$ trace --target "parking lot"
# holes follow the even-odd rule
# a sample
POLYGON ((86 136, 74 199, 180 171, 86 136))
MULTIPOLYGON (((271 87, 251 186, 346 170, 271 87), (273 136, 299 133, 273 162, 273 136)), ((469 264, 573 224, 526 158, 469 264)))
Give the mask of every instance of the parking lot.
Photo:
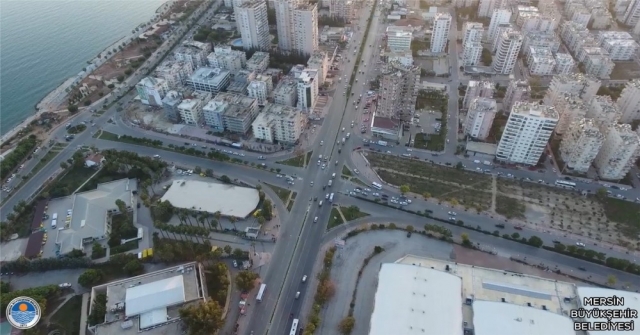
POLYGON ((64 229, 68 210, 72 209, 73 205, 73 196, 54 199, 48 203, 48 207, 45 213, 49 218, 43 221, 46 234, 46 240, 44 242, 42 249, 42 258, 57 257, 56 253, 59 249, 55 242, 60 229, 64 229), (57 214, 56 223, 56 228, 52 227, 52 222, 54 219, 54 214, 57 214))
POLYGON ((442 113, 438 111, 416 111, 414 119, 414 122, 410 128, 410 130, 405 132, 401 142, 402 144, 409 143, 409 141, 415 139, 415 135, 420 133, 431 134, 438 134, 440 130, 440 120, 442 116, 442 113))

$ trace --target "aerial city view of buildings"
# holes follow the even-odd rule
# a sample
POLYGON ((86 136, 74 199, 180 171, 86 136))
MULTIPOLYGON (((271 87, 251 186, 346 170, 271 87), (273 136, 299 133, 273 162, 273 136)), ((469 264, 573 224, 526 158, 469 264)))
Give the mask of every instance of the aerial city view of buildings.
POLYGON ((317 334, 550 335, 639 334, 640 278, 640 0, 511 1, 507 0, 171 0, 122 42, 44 98, 33 117, 1 138, 1 226, 2 334, 317 334), (41 318, 28 325, 5 307, 29 297, 41 308, 41 318))

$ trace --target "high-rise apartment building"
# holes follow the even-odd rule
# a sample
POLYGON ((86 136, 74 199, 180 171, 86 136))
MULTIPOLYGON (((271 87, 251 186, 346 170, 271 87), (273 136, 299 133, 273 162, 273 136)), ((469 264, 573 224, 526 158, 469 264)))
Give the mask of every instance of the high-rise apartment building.
POLYGON ((566 53, 555 53, 555 66, 554 73, 564 75, 573 73, 576 67, 576 63, 571 55, 566 53))
POLYGON ((414 113, 420 78, 420 67, 412 67, 408 68, 396 69, 383 73, 380 86, 378 104, 376 112, 377 116, 400 119, 403 122, 409 122, 412 118, 414 113))
POLYGON ((608 132, 606 133, 604 142, 599 152, 594 161, 595 166, 601 179, 610 180, 619 180, 623 179, 632 167, 640 155, 640 139, 638 133, 633 131, 630 124, 618 124, 609 128, 608 132))
POLYGON ((293 50, 298 53, 308 56, 318 49, 318 19, 317 4, 301 3, 295 7, 293 15, 294 41, 293 50))
POLYGON ((514 80, 509 83, 506 91, 505 96, 503 100, 503 106, 506 111, 510 112, 516 102, 528 102, 530 98, 531 94, 531 88, 527 80, 514 80))
POLYGON ((618 110, 621 112, 620 123, 630 123, 636 120, 640 120, 640 79, 636 79, 629 81, 626 85, 617 101, 618 110))
POLYGON ((169 87, 164 79, 157 78, 151 77, 144 77, 136 86, 136 90, 140 99, 143 104, 155 106, 162 106, 162 100, 169 90, 169 87))
POLYGON ((551 50, 547 47, 537 47, 531 46, 527 59, 527 63, 529 67, 529 74, 536 76, 545 76, 553 74, 556 66, 556 61, 551 50))
POLYGON ((621 116, 617 106, 610 96, 596 96, 587 103, 587 112, 586 117, 592 120, 599 128, 603 134, 606 134, 609 128, 619 122, 621 116))
POLYGON ((581 99, 585 101, 589 101, 595 97, 601 85, 601 81, 595 78, 595 77, 578 73, 573 73, 571 74, 554 76, 550 84, 544 99, 544 104, 553 106, 555 99, 559 97, 563 93, 567 93, 576 95, 581 99))
POLYGON ((495 56, 493 58, 492 68, 497 73, 506 75, 511 74, 515 66, 517 59, 523 40, 522 34, 516 30, 509 29, 501 33, 498 39, 495 56))
POLYGON ((252 49, 265 50, 269 50, 270 42, 267 7, 265 0, 252 0, 234 8, 238 29, 241 35, 244 49, 247 50, 252 49))
POLYGON ((558 114, 553 107, 527 102, 517 102, 512 109, 497 149, 496 158, 501 161, 518 164, 535 165, 537 164, 553 132, 558 120, 558 114))
POLYGON ((570 170, 580 173, 586 173, 594 160, 603 144, 605 137, 592 119, 586 119, 584 118, 571 124, 567 133, 564 135, 559 149, 562 160, 570 170))
POLYGON ((476 98, 471 101, 464 124, 465 135, 481 140, 485 140, 489 135, 497 110, 496 102, 494 99, 484 98, 476 98))
POLYGON ((452 18, 449 13, 437 13, 434 19, 433 29, 431 39, 431 49, 430 49, 432 53, 440 53, 445 52, 449 36, 450 26, 451 26, 452 18))
POLYGON ((290 106, 269 103, 265 106, 252 123, 252 128, 255 138, 263 140, 268 143, 281 143, 294 144, 299 138, 304 128, 306 117, 297 109, 290 106))
POLYGON ((313 111, 315 106, 319 92, 318 76, 318 70, 312 69, 305 69, 300 75, 297 79, 297 98, 298 96, 297 107, 302 110, 308 112, 313 111))
POLYGON ((508 0, 479 0, 478 7, 478 17, 491 17, 494 10, 506 7, 508 4, 508 0))
POLYGON ((469 108, 471 101, 478 97, 487 98, 493 98, 494 91, 495 87, 493 83, 489 81, 480 81, 470 80, 467 86, 465 94, 463 100, 463 108, 469 108))
POLYGON ((484 28, 482 23, 474 22, 467 22, 464 26, 463 46, 462 65, 465 66, 472 66, 477 65, 480 63, 483 47, 481 43, 482 38, 484 33, 484 28))
POLYGON ((498 26, 502 24, 508 24, 510 20, 512 14, 510 10, 504 9, 498 9, 494 10, 491 16, 491 20, 487 32, 487 40, 492 41, 496 38, 498 26))
POLYGON ((312 69, 318 70, 318 76, 319 84, 322 85, 325 81, 327 77, 329 68, 330 67, 328 58, 326 52, 322 51, 315 51, 310 57, 307 63, 307 68, 312 69))
POLYGON ((352 19, 354 15, 355 1, 351 0, 330 0, 330 17, 340 19, 347 21, 352 19))
POLYGON ((295 32, 294 25, 293 14, 294 8, 298 6, 299 0, 276 0, 274 2, 278 40, 278 46, 281 51, 290 51, 294 49, 295 32))
POLYGON ((635 26, 640 20, 640 0, 631 0, 627 7, 625 12, 624 13, 622 21, 625 25, 630 26, 635 26))
POLYGON ((559 118, 554 133, 562 135, 567 131, 571 124, 586 117, 588 108, 585 102, 575 94, 567 93, 561 93, 559 97, 554 102, 553 106, 558 114, 559 118))

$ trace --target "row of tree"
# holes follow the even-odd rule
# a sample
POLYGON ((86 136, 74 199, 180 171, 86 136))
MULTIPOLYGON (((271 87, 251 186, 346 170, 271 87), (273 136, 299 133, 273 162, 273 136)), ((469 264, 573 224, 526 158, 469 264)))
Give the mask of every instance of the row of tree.
POLYGON ((320 314, 322 308, 335 294, 336 290, 335 285, 330 279, 330 274, 334 256, 336 251, 334 246, 325 253, 323 261, 323 267, 318 277, 319 281, 314 298, 314 304, 311 312, 307 319, 307 323, 304 329, 303 335, 313 335, 319 326, 321 321, 320 314))
POLYGON ((0 162, 0 175, 4 181, 28 156, 32 154, 38 142, 35 135, 31 135, 26 138, 21 140, 12 151, 3 158, 0 162))

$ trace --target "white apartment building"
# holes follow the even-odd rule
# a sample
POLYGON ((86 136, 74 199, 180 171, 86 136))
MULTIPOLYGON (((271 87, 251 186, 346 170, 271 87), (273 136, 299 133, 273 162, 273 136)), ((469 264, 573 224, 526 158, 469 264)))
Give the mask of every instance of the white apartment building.
POLYGON ((591 12, 582 4, 577 3, 574 7, 572 12, 570 12, 570 20, 586 28, 589 23, 591 19, 591 12))
POLYGON ((625 32, 609 31, 603 31, 598 34, 597 39, 599 42, 601 47, 609 53, 611 60, 618 61, 627 61, 635 59, 638 51, 638 44, 629 33, 625 32))
POLYGON ((554 106, 556 99, 564 97, 563 93, 573 94, 585 101, 589 101, 595 97, 601 85, 601 81, 592 76, 586 75, 579 73, 573 73, 565 75, 557 75, 553 77, 543 101, 547 105, 554 106))
POLYGON ((494 10, 507 7, 508 3, 508 0, 479 0, 478 7, 478 17, 491 17, 494 10))
POLYGON ((530 75, 539 76, 544 76, 553 74, 556 66, 556 62, 552 52, 549 48, 543 47, 535 47, 531 46, 529 51, 529 55, 527 61, 529 69, 530 75))
POLYGON ((430 49, 432 53, 442 53, 446 51, 446 50, 452 18, 449 13, 438 13, 435 17, 433 25, 433 29, 431 39, 431 49, 430 49))
POLYGON ((569 74, 574 72, 576 67, 575 61, 571 55, 566 53, 555 53, 555 61, 556 63, 554 71, 557 74, 566 75, 564 74, 569 74))
POLYGON ((620 123, 630 123, 636 120, 640 120, 640 79, 635 79, 628 82, 627 83, 620 96, 617 101, 617 107, 621 114, 620 119, 620 123))
POLYGON ((494 99, 484 98, 476 98, 471 101, 464 124, 464 130, 466 135, 479 140, 485 140, 489 135, 497 110, 496 102, 494 99))
POLYGON ((294 38, 295 32, 293 20, 293 9, 298 5, 299 1, 297 0, 274 0, 274 8, 276 16, 276 21, 278 40, 278 46, 281 51, 291 51, 294 47, 294 38))
POLYGON ((559 118, 555 129, 555 133, 561 135, 567 131, 571 124, 586 117, 588 108, 584 100, 580 99, 577 95, 563 92, 555 102, 553 106, 558 114, 559 118))
POLYGON ((625 25, 630 26, 635 26, 640 20, 640 0, 630 0, 630 1, 626 9, 622 18, 622 21, 625 25))
POLYGON ((195 90, 197 91, 208 92, 215 94, 227 88, 231 80, 230 71, 217 68, 200 67, 187 79, 187 84, 195 90))
POLYGON ((162 106, 162 100, 165 96, 169 90, 169 87, 164 79, 151 77, 144 77, 136 86, 136 90, 143 104, 155 106, 162 106))
POLYGON ((310 55, 318 49, 318 41, 319 37, 318 30, 318 19, 317 4, 301 3, 296 6, 293 15, 294 39, 294 43, 293 50, 304 55, 310 55))
POLYGON ((297 106, 297 82, 292 79, 286 78, 279 81, 274 91, 273 95, 273 99, 276 104, 279 104, 293 107, 297 106))
POLYGON ((473 41, 482 40, 484 33, 484 28, 482 23, 476 22, 466 22, 463 26, 463 36, 462 43, 463 47, 468 41, 473 41))
POLYGON ((605 136, 601 132, 597 125, 592 119, 586 119, 584 118, 573 123, 569 128, 568 132, 564 135, 559 149, 561 157, 567 168, 578 173, 586 173, 594 160, 603 144, 605 136))
POLYGON ((251 124, 255 119, 259 112, 258 105, 256 99, 242 95, 224 92, 219 94, 205 105, 203 109, 204 117, 204 121, 206 125, 218 131, 226 131, 243 134, 247 133, 251 128, 251 124))
POLYGON ((259 106, 262 106, 266 104, 268 98, 273 90, 272 80, 270 76, 258 75, 254 80, 250 82, 247 88, 247 92, 249 97, 256 99, 259 106))
POLYGON ((232 50, 230 46, 214 46, 214 52, 210 53, 207 57, 210 66, 216 68, 220 68, 226 70, 233 71, 237 71, 243 69, 246 65, 246 54, 242 51, 232 50))
POLYGON ((206 65, 207 63, 207 56, 211 51, 211 47, 210 43, 205 43, 194 41, 190 41, 188 42, 184 42, 182 46, 178 47, 174 52, 174 56, 177 61, 185 62, 190 65, 193 70, 206 65))
POLYGON ((530 100, 531 92, 531 88, 527 80, 512 80, 509 84, 506 91, 505 96, 503 100, 503 106, 506 111, 510 112, 516 102, 527 102, 530 100))
POLYGON ((193 73, 193 69, 190 64, 183 62, 172 60, 168 60, 163 62, 154 70, 154 76, 165 80, 167 84, 170 88, 175 88, 180 85, 184 84, 187 80, 193 73))
POLYGON ((508 24, 510 20, 512 14, 510 10, 504 9, 498 9, 494 10, 491 16, 491 19, 487 33, 487 37, 488 41, 493 41, 496 39, 498 26, 502 24, 508 24))
POLYGON ((468 83, 465 94, 463 100, 463 108, 468 108, 472 100, 479 97, 491 99, 493 96, 495 87, 493 83, 489 81, 480 81, 470 80, 468 83))
POLYGON ((585 73, 592 75, 598 78, 605 79, 609 79, 615 65, 611 58, 609 54, 605 49, 598 47, 584 47, 583 49, 585 56, 583 61, 585 69, 585 73))
POLYGON ((307 68, 312 69, 318 70, 319 80, 320 85, 324 84, 327 77, 328 73, 330 67, 328 58, 326 52, 322 51, 316 51, 312 53, 307 63, 307 68))
POLYGON ((632 34, 637 37, 638 36, 640 36, 640 20, 634 27, 632 31, 632 34))
POLYGON ((495 37, 493 39, 486 41, 490 43, 490 50, 492 54, 495 54, 497 50, 498 44, 500 42, 500 38, 503 32, 510 30, 517 30, 517 27, 510 23, 502 23, 504 24, 499 24, 496 29, 495 37))
POLYGON ((190 99, 185 99, 179 104, 177 108, 181 119, 183 123, 190 125, 200 125, 202 122, 203 110, 202 112, 203 104, 203 100, 196 98, 190 99))
POLYGON ((265 52, 258 51, 253 54, 251 58, 247 61, 246 66, 247 70, 252 71, 259 73, 264 71, 268 68, 269 64, 269 53, 265 52))
POLYGON ((586 117, 594 121, 594 122, 599 128, 604 135, 610 127, 616 124, 620 121, 621 114, 617 106, 610 96, 596 96, 588 102, 588 108, 586 117))
POLYGON ((282 143, 293 144, 297 142, 305 126, 305 119, 308 119, 298 110, 290 106, 269 103, 265 106, 252 123, 252 128, 255 138, 263 140, 268 143, 282 143))
POLYGON ((577 54, 585 43, 587 38, 592 36, 587 28, 577 23, 570 21, 565 21, 561 26, 560 33, 561 39, 565 42, 566 46, 569 50, 575 54, 577 54))
POLYGON ((529 32, 548 33, 553 33, 558 25, 558 20, 554 17, 547 15, 542 15, 538 13, 533 13, 525 17, 524 17, 520 26, 521 27, 521 31, 525 34, 529 32))
POLYGON ((528 32, 524 34, 523 43, 521 50, 523 51, 525 57, 528 57, 528 53, 531 46, 540 47, 546 47, 550 49, 554 54, 558 52, 561 43, 559 38, 556 34, 548 33, 532 32, 528 32))
POLYGON ((512 109, 507 122, 502 136, 498 145, 496 157, 498 160, 516 164, 535 165, 537 164, 553 132, 558 120, 558 114, 553 107, 537 104, 539 103, 517 102, 512 109))
POLYGON ((482 23, 472 22, 467 22, 464 26, 463 46, 462 65, 465 66, 472 66, 480 64, 483 47, 481 43, 482 38, 484 33, 484 29, 482 23))
POLYGON ((167 119, 173 122, 178 122, 179 118, 179 114, 178 107, 182 100, 182 95, 176 91, 169 91, 162 100, 162 104, 165 116, 167 119))
POLYGON ((402 52, 411 51, 411 43, 413 36, 412 32, 402 29, 398 29, 394 26, 390 26, 386 28, 387 43, 387 47, 393 52, 402 52))
POLYGON ((338 18, 344 20, 350 20, 353 18, 355 10, 355 4, 353 0, 330 0, 330 16, 333 18, 338 18))
POLYGON ((251 49, 264 50, 269 50, 270 46, 270 41, 268 21, 267 5, 265 1, 255 0, 252 1, 243 3, 243 4, 234 8, 238 29, 241 35, 244 49, 247 50, 251 49))
POLYGON ((600 178, 607 180, 620 180, 624 178, 640 156, 640 139, 638 133, 633 131, 630 124, 618 124, 609 128, 608 132, 606 133, 604 142, 599 152, 594 161, 595 166, 600 178))
POLYGON ((300 75, 297 79, 297 107, 303 111, 309 112, 313 110, 315 106, 319 92, 318 75, 318 71, 314 69, 305 69, 300 75))
POLYGON ((495 72, 499 74, 511 74, 515 66, 520 49, 523 41, 523 37, 521 33, 515 30, 510 29, 505 31, 498 37, 499 39, 497 44, 496 53, 493 59, 492 67, 495 72))

